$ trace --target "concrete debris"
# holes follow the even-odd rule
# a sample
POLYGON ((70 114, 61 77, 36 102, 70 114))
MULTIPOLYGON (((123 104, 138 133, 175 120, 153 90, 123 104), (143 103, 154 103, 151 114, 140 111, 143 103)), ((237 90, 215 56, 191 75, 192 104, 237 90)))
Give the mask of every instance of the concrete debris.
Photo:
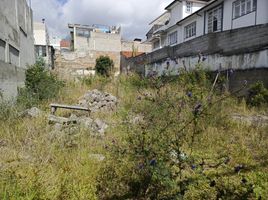
POLYGON ((66 125, 73 124, 77 124, 77 119, 73 119, 72 115, 70 118, 60 117, 53 115, 49 115, 48 118, 49 124, 59 124, 66 125))
POLYGON ((43 113, 44 112, 39 109, 35 107, 33 107, 31 108, 26 110, 20 114, 20 117, 25 117, 36 118, 42 115, 43 113))
POLYGON ((91 112, 106 111, 114 111, 118 103, 118 99, 114 96, 108 93, 99 91, 100 90, 95 89, 91 91, 88 91, 84 96, 80 98, 79 102, 79 106, 80 105, 84 107, 89 107, 87 108, 91 109, 91 112))
POLYGON ((268 116, 263 115, 259 115, 245 116, 235 113, 236 114, 232 114, 232 116, 231 116, 234 121, 247 124, 248 125, 263 126, 268 125, 268 116))
POLYGON ((140 115, 135 115, 137 116, 132 117, 130 121, 130 123, 137 125, 138 124, 142 124, 144 121, 144 116, 140 115))
POLYGON ((60 117, 53 115, 49 115, 48 119, 49 123, 50 124, 54 124, 54 129, 52 130, 67 132, 71 134, 79 131, 78 129, 80 128, 91 131, 92 133, 102 136, 104 135, 105 131, 108 127, 108 125, 104 122, 99 119, 94 120, 88 117, 77 117, 76 115, 72 115, 68 118, 60 117))
POLYGON ((100 162, 105 160, 105 156, 104 156, 101 154, 90 154, 89 157, 95 160, 100 161, 100 162))
POLYGON ((95 126, 96 124, 95 129, 98 133, 99 133, 103 135, 105 132, 105 131, 108 127, 108 125, 104 122, 99 119, 96 119, 95 122, 95 126))

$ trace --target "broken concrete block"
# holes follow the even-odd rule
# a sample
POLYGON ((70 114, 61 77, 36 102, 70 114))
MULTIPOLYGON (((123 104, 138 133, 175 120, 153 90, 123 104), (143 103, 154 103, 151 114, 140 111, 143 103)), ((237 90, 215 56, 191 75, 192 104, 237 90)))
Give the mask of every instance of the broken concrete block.
POLYGON ((26 110, 20 114, 21 117, 25 117, 36 118, 42 115, 43 113, 44 112, 39 109, 35 107, 33 107, 31 108, 26 110))

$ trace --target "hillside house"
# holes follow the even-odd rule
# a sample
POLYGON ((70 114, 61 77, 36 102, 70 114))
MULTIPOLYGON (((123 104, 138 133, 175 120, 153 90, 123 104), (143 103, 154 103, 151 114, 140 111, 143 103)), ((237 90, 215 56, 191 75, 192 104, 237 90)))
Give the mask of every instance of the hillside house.
POLYGON ((156 50, 165 46, 173 46, 210 33, 230 30, 245 27, 268 23, 268 0, 227 0, 197 1, 180 1, 176 0, 166 7, 166 12, 170 12, 170 17, 166 24, 155 30, 152 35, 152 36, 147 39, 152 42, 155 50, 156 50), (161 45, 158 45, 160 40, 161 45))
POLYGON ((180 35, 181 33, 179 29, 178 31, 178 27, 177 22, 185 18, 194 13, 198 10, 207 5, 208 1, 209 0, 196 0, 188 1, 184 0, 180 1, 176 0, 171 3, 165 8, 166 11, 160 16, 158 17, 152 22, 149 24, 153 27, 152 28, 147 34, 147 41, 152 42, 153 44, 153 49, 156 50, 165 46, 178 44, 180 35))

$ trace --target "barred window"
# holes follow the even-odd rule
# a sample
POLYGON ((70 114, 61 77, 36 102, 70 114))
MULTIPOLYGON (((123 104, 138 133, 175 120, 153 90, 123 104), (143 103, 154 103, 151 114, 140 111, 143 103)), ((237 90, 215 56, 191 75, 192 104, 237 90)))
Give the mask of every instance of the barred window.
POLYGON ((256 11, 257 1, 258 0, 238 0, 233 3, 233 19, 238 18, 252 12, 256 11))
POLYGON ((192 9, 193 3, 189 1, 186 1, 186 12, 188 13, 192 13, 192 9))
POLYGON ((190 24, 186 26, 185 26, 184 30, 185 34, 184 38, 186 39, 192 37, 196 35, 196 22, 194 22, 190 24))
POLYGON ((218 6, 220 7, 215 8, 212 10, 208 12, 208 30, 209 34, 211 32, 216 32, 221 30, 222 24, 222 6, 218 6))
POLYGON ((170 45, 172 45, 177 43, 177 31, 174 32, 168 35, 169 46, 170 45))

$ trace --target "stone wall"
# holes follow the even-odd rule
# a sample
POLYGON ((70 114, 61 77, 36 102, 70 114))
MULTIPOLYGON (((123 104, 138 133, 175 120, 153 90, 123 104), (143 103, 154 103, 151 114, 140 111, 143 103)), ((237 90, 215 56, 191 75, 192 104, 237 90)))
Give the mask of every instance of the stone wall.
POLYGON ((114 62, 115 71, 118 73, 119 72, 120 62, 120 52, 113 52, 91 51, 77 51, 73 52, 72 51, 68 52, 62 52, 56 56, 55 67, 56 70, 61 78, 66 79, 88 75, 92 74, 93 76, 95 73, 95 69, 96 59, 100 57, 101 56, 109 56, 114 62))

